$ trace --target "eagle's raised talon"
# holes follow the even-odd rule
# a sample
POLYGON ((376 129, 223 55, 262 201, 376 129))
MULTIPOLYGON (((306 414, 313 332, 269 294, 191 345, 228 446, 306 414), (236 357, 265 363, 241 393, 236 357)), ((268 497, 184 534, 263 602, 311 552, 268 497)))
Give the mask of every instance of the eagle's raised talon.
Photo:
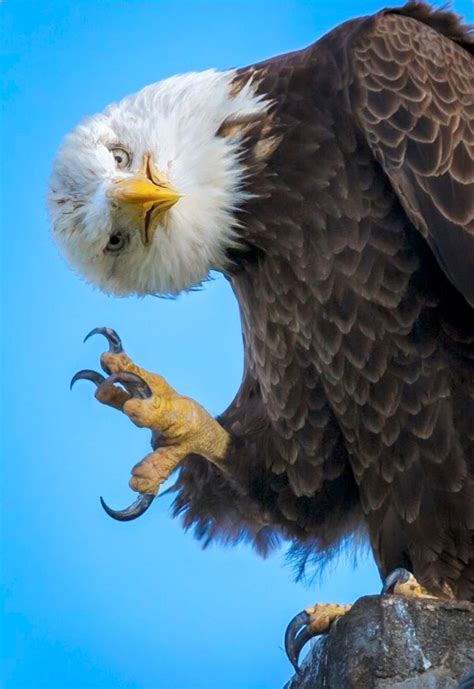
POLYGON ((123 510, 112 510, 105 502, 101 495, 100 497, 100 501, 103 508, 109 516, 118 521, 131 521, 141 516, 150 506, 156 496, 152 494, 141 493, 135 501, 128 507, 123 510))
POLYGON ((109 508, 101 497, 101 503, 107 514, 120 521, 135 519, 147 510, 162 484, 185 457, 191 454, 198 454, 219 465, 225 459, 229 440, 227 432, 194 400, 180 395, 160 376, 138 367, 124 352, 120 338, 114 330, 107 328, 95 328, 87 337, 96 334, 104 334, 109 344, 109 350, 100 356, 101 367, 108 373, 107 377, 93 370, 81 370, 72 379, 72 386, 78 379, 88 379, 97 385, 95 395, 98 401, 118 409, 128 416, 136 426, 148 428, 165 442, 133 467, 129 486, 140 494, 136 501, 124 510, 116 511, 109 508))
POLYGON ((104 388, 108 386, 113 386, 116 384, 121 384, 126 390, 132 398, 141 399, 146 399, 151 398, 153 394, 150 387, 145 380, 136 374, 128 372, 119 372, 111 375, 107 378, 103 380, 98 390, 98 394, 104 388))
POLYGON ((102 403, 122 411, 125 402, 131 399, 131 394, 115 387, 111 383, 107 384, 110 378, 106 378, 100 373, 94 370, 88 369, 84 369, 77 372, 71 379, 70 386, 71 391, 77 380, 87 380, 93 382, 97 388, 95 395, 98 400, 102 403))
POLYGON ((123 353, 123 348, 122 343, 120 338, 116 331, 110 328, 104 327, 96 327, 88 333, 84 339, 84 343, 92 336, 97 334, 101 334, 107 339, 109 346, 109 352, 116 354, 123 353))
POLYGON ((88 380, 94 383, 98 388, 106 379, 102 374, 94 370, 88 369, 84 369, 77 372, 72 378, 70 384, 71 391, 75 383, 79 380, 88 380))

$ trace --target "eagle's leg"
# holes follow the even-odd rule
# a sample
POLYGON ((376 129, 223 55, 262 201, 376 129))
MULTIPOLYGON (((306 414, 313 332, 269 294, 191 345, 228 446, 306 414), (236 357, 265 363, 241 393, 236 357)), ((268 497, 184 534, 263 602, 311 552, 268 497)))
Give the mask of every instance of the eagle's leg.
POLYGON ((120 339, 112 329, 98 328, 91 333, 104 335, 109 343, 109 351, 103 353, 100 359, 103 370, 109 374, 107 378, 93 371, 82 371, 75 375, 72 382, 84 377, 97 385, 96 397, 100 402, 119 409, 130 418, 135 425, 149 429, 161 438, 161 446, 149 454, 140 462, 134 466, 129 484, 132 489, 148 496, 156 495, 161 484, 165 481, 182 459, 191 454, 198 454, 219 465, 224 462, 230 440, 229 435, 219 423, 209 415, 207 411, 192 399, 179 395, 160 375, 148 372, 135 364, 123 351, 120 339))
POLYGON ((285 634, 285 650, 290 661, 297 672, 299 672, 298 659, 303 646, 313 637, 328 632, 333 622, 343 616, 352 607, 351 605, 318 603, 313 606, 306 608, 292 619, 287 628, 285 634))

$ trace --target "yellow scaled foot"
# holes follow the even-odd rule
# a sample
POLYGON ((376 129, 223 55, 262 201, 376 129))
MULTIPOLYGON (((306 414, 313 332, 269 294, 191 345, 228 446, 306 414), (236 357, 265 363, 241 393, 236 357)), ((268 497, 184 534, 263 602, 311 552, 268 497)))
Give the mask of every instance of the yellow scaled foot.
POLYGON ((186 456, 193 453, 198 454, 219 465, 225 458, 229 442, 229 436, 219 423, 212 418, 203 407, 190 398, 179 395, 161 376, 141 369, 124 353, 120 339, 115 331, 107 328, 96 328, 87 337, 93 334, 103 334, 109 342, 109 350, 101 355, 101 365, 108 377, 91 370, 80 371, 73 378, 71 385, 80 379, 90 380, 97 385, 96 398, 101 402, 120 410, 130 418, 135 425, 147 428, 160 437, 160 447, 148 455, 132 469, 132 477, 128 485, 142 495, 126 510, 116 511, 109 509, 101 498, 102 504, 107 513, 117 519, 124 521, 136 518, 148 508, 158 491, 159 487, 186 456))
POLYGON ((298 659, 303 646, 313 637, 327 632, 334 621, 341 617, 353 606, 349 605, 332 604, 317 604, 307 608, 293 618, 286 629, 285 636, 285 650, 290 661, 297 672, 299 672, 298 659))
MULTIPOLYGON (((423 598, 438 598, 432 594, 419 583, 412 573, 404 568, 397 568, 390 573, 384 581, 382 592, 384 594, 390 594, 401 595, 406 597, 423 598)), ((444 599, 454 599, 454 593, 446 583, 442 589, 439 597, 444 599)))
POLYGON ((353 606, 349 605, 335 604, 330 603, 326 604, 315 604, 315 605, 305 609, 305 611, 309 617, 307 625, 308 632, 312 634, 312 636, 327 632, 334 621, 345 614, 353 606))

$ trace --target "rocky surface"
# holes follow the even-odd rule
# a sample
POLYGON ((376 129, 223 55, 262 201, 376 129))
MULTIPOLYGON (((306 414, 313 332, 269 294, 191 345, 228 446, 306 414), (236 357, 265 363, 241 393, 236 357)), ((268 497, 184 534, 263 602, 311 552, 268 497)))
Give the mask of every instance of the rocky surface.
POLYGON ((295 676, 284 689, 455 689, 462 678, 474 664, 474 604, 440 601, 432 599, 410 599, 397 596, 372 596, 359 599, 346 615, 333 625, 328 634, 315 640, 301 668, 301 676, 295 676))

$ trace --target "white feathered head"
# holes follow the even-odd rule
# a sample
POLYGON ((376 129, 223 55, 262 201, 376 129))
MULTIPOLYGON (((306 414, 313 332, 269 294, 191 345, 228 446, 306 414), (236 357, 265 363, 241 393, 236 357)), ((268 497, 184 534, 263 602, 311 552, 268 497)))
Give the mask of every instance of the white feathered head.
POLYGON ((152 293, 173 294, 199 284, 211 269, 225 270, 226 252, 238 243, 236 213, 247 197, 245 182, 248 171, 242 159, 245 123, 267 114, 270 103, 258 95, 251 79, 235 88, 235 73, 209 70, 170 78, 149 86, 109 107, 102 113, 87 119, 66 137, 58 153, 51 176, 48 203, 54 238, 70 265, 86 279, 106 292, 119 295, 152 293))

